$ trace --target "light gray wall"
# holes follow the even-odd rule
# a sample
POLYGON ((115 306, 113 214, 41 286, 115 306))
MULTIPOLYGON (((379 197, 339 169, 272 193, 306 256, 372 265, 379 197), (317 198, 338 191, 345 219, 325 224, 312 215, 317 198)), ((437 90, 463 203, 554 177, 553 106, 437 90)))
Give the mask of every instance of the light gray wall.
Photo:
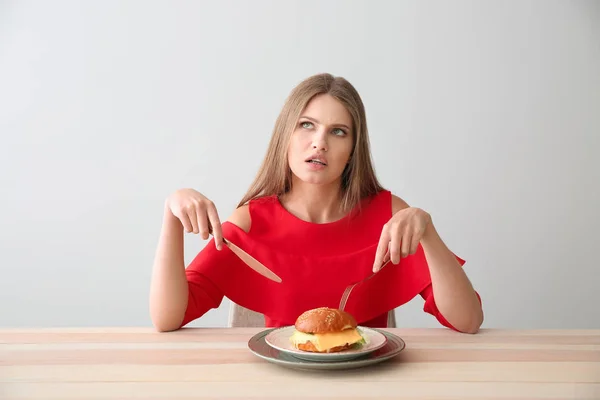
MULTIPOLYGON (((450 248, 467 260, 465 268, 484 300, 487 328, 600 328, 597 296, 592 290, 600 288, 598 246, 600 161, 600 3, 596 1, 475 1, 431 2, 301 1, 139 1, 2 1, 0 9, 0 326, 97 326, 150 325, 147 307, 150 274, 165 198, 178 187, 194 187, 215 201, 225 220, 250 183, 263 156, 279 109, 292 87, 307 76, 324 71, 347 77, 358 88, 366 104, 376 169, 385 185, 412 204, 428 210, 450 248)), ((440 326, 424 312, 419 297, 397 312, 400 326, 440 326)), ((225 326, 228 301, 192 326, 225 326)), ((205 245, 199 237, 186 236, 186 262, 205 245)))

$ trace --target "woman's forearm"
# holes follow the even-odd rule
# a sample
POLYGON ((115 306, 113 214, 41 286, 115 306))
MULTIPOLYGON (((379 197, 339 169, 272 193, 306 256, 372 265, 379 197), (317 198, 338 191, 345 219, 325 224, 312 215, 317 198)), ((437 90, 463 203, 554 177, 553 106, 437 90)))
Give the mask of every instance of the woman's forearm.
POLYGON ((177 329, 184 318, 188 299, 188 284, 185 273, 183 228, 182 223, 165 208, 163 223, 155 256, 152 274, 150 293, 150 313, 153 324, 158 331, 169 331, 177 329))
POLYGON ((483 322, 483 313, 480 302, 473 287, 459 262, 454 255, 446 246, 431 223, 430 223, 421 241, 429 267, 432 281, 432 287, 437 308, 447 321, 460 331, 467 333, 476 333, 483 322))

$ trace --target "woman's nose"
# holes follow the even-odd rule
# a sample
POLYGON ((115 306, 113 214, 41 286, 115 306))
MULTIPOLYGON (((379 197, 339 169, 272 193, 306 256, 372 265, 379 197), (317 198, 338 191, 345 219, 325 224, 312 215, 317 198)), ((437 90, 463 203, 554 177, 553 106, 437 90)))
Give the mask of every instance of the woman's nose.
POLYGON ((325 136, 322 132, 318 132, 314 134, 312 145, 313 149, 320 151, 327 151, 328 147, 327 142, 325 136))

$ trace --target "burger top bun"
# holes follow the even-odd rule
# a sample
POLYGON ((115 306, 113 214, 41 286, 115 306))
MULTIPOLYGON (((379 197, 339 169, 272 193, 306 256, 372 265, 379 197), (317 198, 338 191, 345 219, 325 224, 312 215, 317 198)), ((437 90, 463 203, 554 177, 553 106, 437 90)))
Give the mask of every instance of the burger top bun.
POLYGON ((296 330, 305 333, 318 334, 340 332, 347 329, 354 329, 357 327, 357 323, 352 315, 342 310, 325 307, 318 308, 309 310, 301 314, 297 319, 295 323, 296 330))

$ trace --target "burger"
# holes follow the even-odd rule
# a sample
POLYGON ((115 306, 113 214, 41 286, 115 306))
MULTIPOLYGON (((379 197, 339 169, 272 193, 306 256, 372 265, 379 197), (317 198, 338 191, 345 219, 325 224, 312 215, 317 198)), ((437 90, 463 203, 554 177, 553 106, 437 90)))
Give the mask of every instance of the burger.
POLYGON ((289 340, 296 349, 309 352, 327 353, 338 352, 356 347, 367 343, 357 327, 357 323, 352 315, 342 310, 324 307, 309 310, 301 314, 297 319, 294 326, 295 330, 289 340))

